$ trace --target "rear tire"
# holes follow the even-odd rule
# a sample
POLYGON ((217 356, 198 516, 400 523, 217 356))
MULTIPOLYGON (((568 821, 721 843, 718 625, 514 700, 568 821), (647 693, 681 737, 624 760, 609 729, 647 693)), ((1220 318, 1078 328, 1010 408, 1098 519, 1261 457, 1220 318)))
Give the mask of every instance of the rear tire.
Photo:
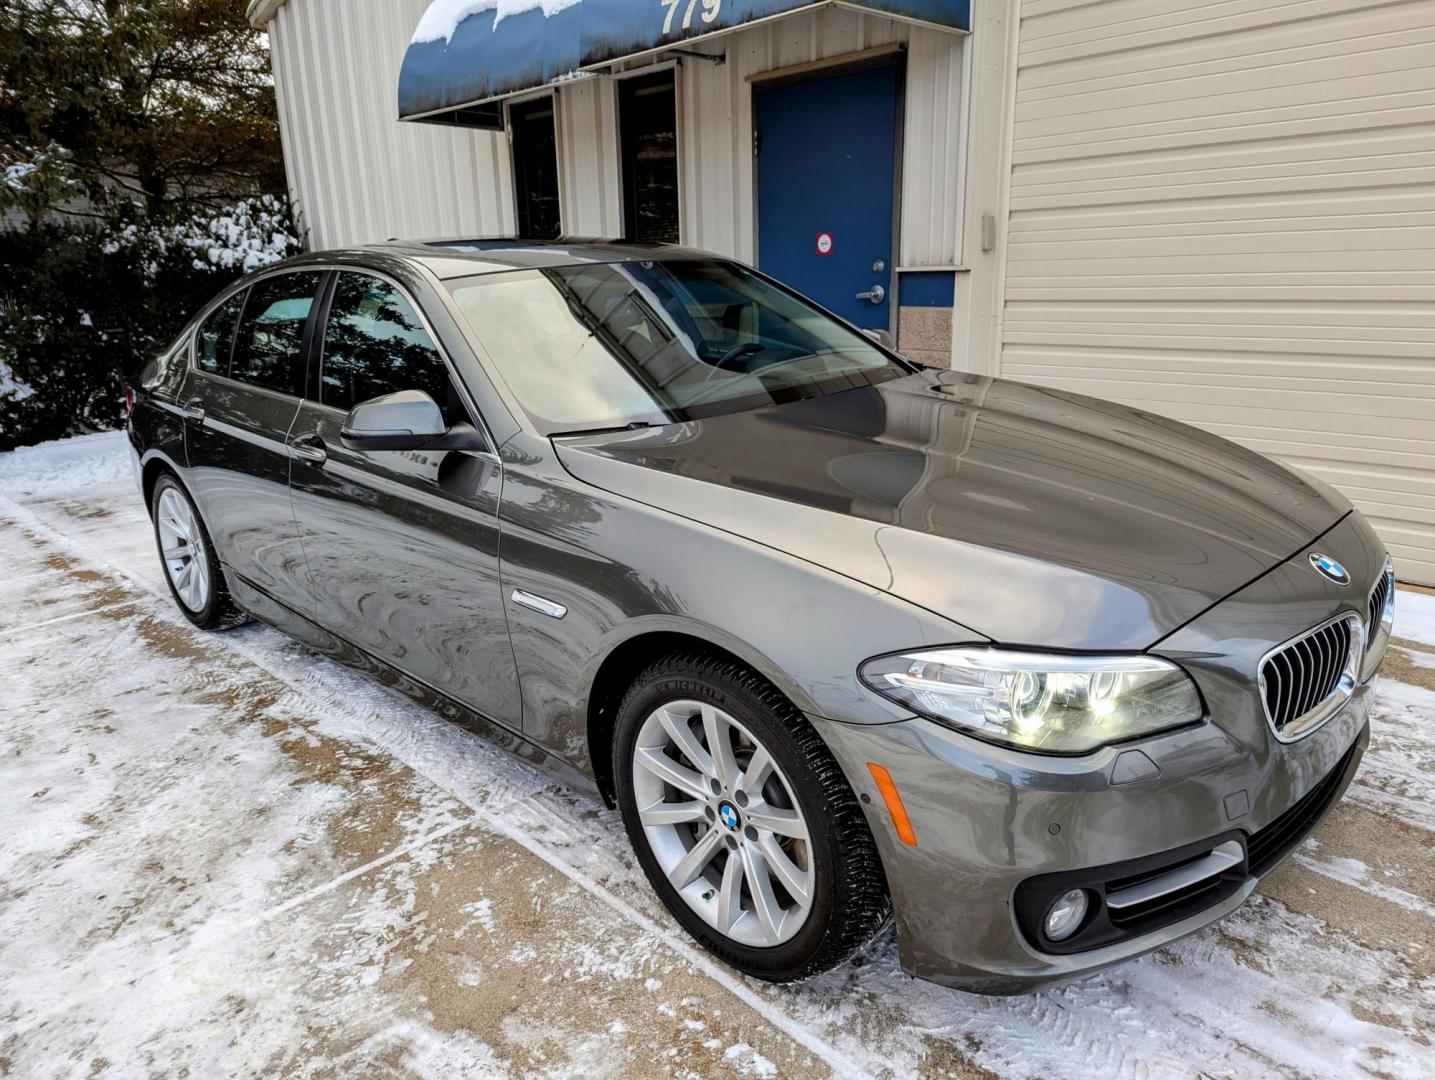
POLYGON ((216 551, 196 507, 185 489, 173 474, 165 473, 157 479, 151 497, 151 515, 158 552, 172 596, 181 613, 198 628, 209 630, 227 629, 245 622, 248 618, 234 603, 227 587, 216 551))
POLYGON ((613 750, 617 797, 627 833, 651 885, 676 919, 705 948, 745 974, 775 983, 803 979, 840 965, 887 924, 891 909, 879 854, 853 791, 820 736, 780 692, 739 663, 699 653, 661 658, 638 676, 618 709, 613 750))

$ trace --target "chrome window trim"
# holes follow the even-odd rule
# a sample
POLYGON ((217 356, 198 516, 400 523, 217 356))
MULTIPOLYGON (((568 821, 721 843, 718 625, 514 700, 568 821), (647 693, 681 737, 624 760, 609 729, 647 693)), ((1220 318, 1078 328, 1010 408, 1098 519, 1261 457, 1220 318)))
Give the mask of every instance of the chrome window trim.
POLYGON ((1337 714, 1354 694, 1362 667, 1365 629, 1364 620, 1358 612, 1347 609, 1298 634, 1268 650, 1258 662, 1256 683, 1262 711, 1275 738, 1282 743, 1294 743, 1312 734, 1337 714), (1278 728, 1267 703, 1265 670, 1268 662, 1286 649, 1340 622, 1347 622, 1350 646, 1345 665, 1333 691, 1303 714, 1294 718, 1282 729, 1278 728))
POLYGON ((233 379, 227 376, 205 371, 203 369, 191 368, 191 374, 207 379, 219 381, 243 390, 294 403, 296 407, 302 399, 290 393, 255 384, 233 379))

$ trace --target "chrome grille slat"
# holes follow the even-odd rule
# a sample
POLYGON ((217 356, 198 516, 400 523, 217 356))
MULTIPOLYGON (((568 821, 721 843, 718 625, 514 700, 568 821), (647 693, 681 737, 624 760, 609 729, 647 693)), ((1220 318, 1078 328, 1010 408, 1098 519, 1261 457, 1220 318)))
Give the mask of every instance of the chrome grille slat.
POLYGON ((1316 664, 1313 670, 1310 693, 1312 706, 1318 700, 1317 696, 1326 687, 1332 684, 1333 678, 1328 674, 1333 647, 1330 638, 1329 628, 1325 628, 1311 639, 1311 646, 1316 655, 1316 664))
POLYGON ((1331 685, 1337 674, 1331 670, 1333 661, 1337 646, 1337 642, 1330 627, 1320 633, 1319 639, 1322 656, 1320 675, 1321 685, 1331 685))
POLYGON ((1306 639, 1297 643, 1296 650, 1299 662, 1299 683, 1300 691, 1296 714, 1301 715, 1308 711, 1315 684, 1313 669, 1315 665, 1315 651, 1310 639, 1306 639))
POLYGON ((1284 710, 1293 709, 1295 702, 1295 696, 1298 690, 1295 664, 1292 657, 1283 655, 1278 658, 1285 671, 1282 699, 1280 705, 1282 711, 1279 715, 1290 715, 1284 710))
POLYGON ((1335 712, 1353 692, 1360 657, 1365 640, 1364 624, 1358 615, 1346 614, 1323 623, 1267 654, 1260 667, 1262 697, 1267 717, 1278 737, 1288 741, 1308 733, 1335 712))
POLYGON ((1327 685, 1332 684, 1338 680, 1345 658, 1345 651, 1353 645, 1349 640, 1349 631, 1336 626, 1329 628, 1328 636, 1328 662, 1327 685))
POLYGON ((1292 691, 1289 716, 1297 715, 1301 712, 1300 705, 1303 698, 1306 685, 1304 674, 1304 653, 1298 644, 1289 650, 1284 656, 1290 667, 1292 691))
POLYGON ((1368 607, 1367 620, 1367 645, 1373 644, 1376 637, 1380 633, 1382 619, 1393 588, 1393 571, 1385 571, 1372 591, 1368 607))
POLYGON ((1367 608, 1367 627, 1364 641, 1365 655, 1362 678, 1367 679, 1374 676, 1387 649, 1393 628, 1394 611, 1396 600, 1396 582, 1393 564, 1387 556, 1383 571, 1370 592, 1367 608))
POLYGON ((1280 715, 1285 694, 1286 679, 1282 671, 1284 664, 1277 656, 1267 667, 1266 676, 1267 682, 1265 696, 1268 715, 1280 715))
POLYGON ((1302 700, 1302 713, 1309 710, 1321 688, 1319 681, 1320 655, 1319 644, 1320 639, 1318 634, 1304 642, 1308 656, 1307 667, 1305 674, 1304 694, 1302 700))

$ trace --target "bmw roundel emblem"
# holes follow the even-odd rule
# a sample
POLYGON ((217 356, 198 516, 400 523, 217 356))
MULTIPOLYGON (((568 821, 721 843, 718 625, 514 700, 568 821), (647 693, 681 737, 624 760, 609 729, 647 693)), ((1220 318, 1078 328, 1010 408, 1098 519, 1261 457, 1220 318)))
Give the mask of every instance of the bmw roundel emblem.
POLYGON ((739 826, 739 816, 737 810, 731 803, 723 802, 718 807, 718 815, 723 825, 730 830, 736 830, 739 826))
POLYGON ((1342 586, 1348 585, 1351 579, 1346 569, 1337 561, 1319 552, 1312 552, 1309 557, 1311 565, 1323 576, 1335 583, 1342 586))

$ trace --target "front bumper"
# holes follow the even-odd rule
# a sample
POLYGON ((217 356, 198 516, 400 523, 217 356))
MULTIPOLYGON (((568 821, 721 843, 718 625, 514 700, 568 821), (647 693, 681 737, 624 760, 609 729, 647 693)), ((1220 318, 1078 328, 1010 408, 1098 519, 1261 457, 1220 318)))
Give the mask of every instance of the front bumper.
MULTIPOLYGON (((1368 740, 1367 718, 1374 684, 1367 684, 1319 731, 1263 761, 1239 754, 1219 727, 1211 723, 1145 741, 1138 748, 1160 771, 1159 777, 1114 784, 1111 777, 1124 748, 1109 748, 1080 759, 1040 758, 977 742, 921 718, 874 728, 812 718, 858 791, 881 852, 894 905, 903 969, 915 976, 968 991, 995 994, 1019 993, 1080 977, 1140 955, 1217 921, 1241 904, 1258 882, 1249 872, 1218 900, 1151 932, 1066 955, 1039 950, 1018 923, 1018 887, 1034 877, 1138 860, 1194 844, 1236 837, 1243 845, 1341 767, 1338 783, 1321 813, 1338 800, 1356 769, 1368 740), (884 764, 895 779, 918 841, 915 847, 899 841, 866 764, 884 764)), ((1314 826, 1318 813, 1280 853, 1288 852, 1314 826)))

